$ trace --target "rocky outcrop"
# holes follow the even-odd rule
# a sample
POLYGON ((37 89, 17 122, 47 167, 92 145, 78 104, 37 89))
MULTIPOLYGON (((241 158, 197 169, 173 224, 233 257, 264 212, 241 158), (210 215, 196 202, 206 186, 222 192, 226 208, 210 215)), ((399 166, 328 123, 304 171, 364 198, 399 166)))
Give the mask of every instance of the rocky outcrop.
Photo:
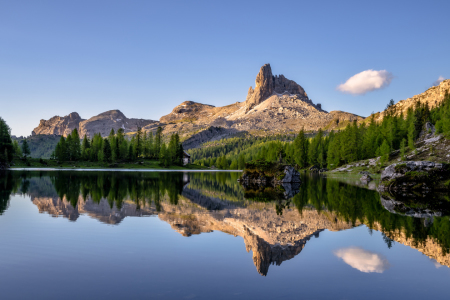
POLYGON ((381 174, 381 179, 379 187, 379 191, 398 191, 419 190, 423 191, 434 190, 448 190, 450 186, 446 183, 450 178, 449 168, 447 164, 431 162, 432 161, 405 161, 407 162, 393 164, 385 168, 381 174))
POLYGON ((221 139, 229 137, 237 133, 237 129, 230 129, 222 127, 211 126, 206 129, 194 134, 188 138, 183 142, 183 149, 189 149, 198 147, 203 143, 221 139))
POLYGON ((286 93, 289 95, 297 95, 300 99, 305 100, 309 100, 303 88, 295 82, 286 78, 282 75, 277 76, 273 76, 270 64, 266 64, 261 67, 260 71, 257 76, 255 82, 255 90, 250 86, 246 100, 246 110, 247 112, 255 106, 261 103, 275 93, 278 94, 282 94, 286 93))
POLYGON ((289 199, 299 192, 300 185, 301 181, 299 172, 294 167, 287 165, 283 165, 276 163, 271 163, 263 161, 257 161, 255 162, 247 163, 243 174, 238 180, 244 189, 244 195, 246 199, 258 199, 258 201, 272 201, 285 199, 289 199))
POLYGON ((117 132, 121 127, 125 133, 132 132, 136 132, 139 127, 143 127, 156 122, 152 120, 127 118, 120 110, 112 110, 100 114, 89 119, 81 122, 80 121, 79 130, 80 137, 86 135, 91 138, 95 133, 99 133, 103 136, 108 136, 112 128, 117 132))
POLYGON ((164 123, 179 122, 192 122, 208 114, 208 110, 215 107, 212 105, 203 104, 192 101, 185 101, 179 105, 174 108, 171 113, 167 115, 160 118, 160 122, 164 123))
POLYGON ((79 123, 85 120, 79 116, 79 113, 74 112, 64 117, 56 116, 48 120, 41 119, 39 126, 32 131, 32 135, 59 135, 66 136, 72 132, 74 128, 79 129, 79 123))

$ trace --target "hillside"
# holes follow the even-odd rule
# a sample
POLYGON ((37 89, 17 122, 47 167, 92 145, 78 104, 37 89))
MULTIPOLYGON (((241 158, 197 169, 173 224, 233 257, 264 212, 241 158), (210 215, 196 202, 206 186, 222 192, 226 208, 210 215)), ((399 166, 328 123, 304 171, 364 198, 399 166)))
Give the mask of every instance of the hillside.
MULTIPOLYGON (((403 113, 405 116, 409 108, 414 108, 415 104, 419 101, 423 104, 427 104, 430 109, 434 108, 440 104, 441 104, 445 97, 446 93, 450 93, 450 79, 442 81, 439 85, 430 88, 423 93, 414 96, 405 100, 401 100, 397 103, 392 106, 387 110, 374 114, 375 121, 381 122, 388 112, 396 116, 403 113)), ((370 120, 369 116, 366 120, 370 120)))
MULTIPOLYGON (((34 158, 42 158, 49 159, 56 146, 60 139, 61 135, 50 135, 41 134, 37 135, 34 135, 27 138, 31 153, 30 156, 34 158)), ((12 136, 13 140, 17 140, 21 146, 24 137, 16 137, 12 136)))

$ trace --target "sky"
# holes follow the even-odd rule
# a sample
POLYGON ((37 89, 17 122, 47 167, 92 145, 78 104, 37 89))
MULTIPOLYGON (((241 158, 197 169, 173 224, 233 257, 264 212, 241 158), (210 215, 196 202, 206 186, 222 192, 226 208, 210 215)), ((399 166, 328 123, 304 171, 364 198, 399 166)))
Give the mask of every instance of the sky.
POLYGON ((255 78, 261 66, 270 62, 274 75, 281 74, 301 85, 314 103, 321 103, 324 110, 342 110, 365 116, 383 109, 391 98, 396 102, 423 92, 439 79, 450 78, 450 43, 448 21, 450 1, 193 1, 91 1, 12 1, 0 0, 0 117, 6 120, 14 135, 29 136, 40 120, 76 112, 86 119, 108 110, 119 109, 129 118, 158 119, 186 100, 219 106, 245 101, 249 87, 255 85, 255 78))

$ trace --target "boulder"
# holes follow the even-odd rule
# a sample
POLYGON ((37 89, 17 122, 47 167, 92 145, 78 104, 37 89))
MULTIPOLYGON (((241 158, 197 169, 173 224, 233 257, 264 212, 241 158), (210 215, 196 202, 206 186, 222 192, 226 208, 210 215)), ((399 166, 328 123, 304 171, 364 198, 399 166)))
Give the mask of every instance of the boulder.
POLYGON ((381 174, 381 179, 379 187, 380 191, 389 190, 411 190, 409 189, 418 190, 449 190, 448 182, 450 175, 448 164, 439 163, 428 161, 407 161, 405 162, 393 164, 385 168, 381 174))

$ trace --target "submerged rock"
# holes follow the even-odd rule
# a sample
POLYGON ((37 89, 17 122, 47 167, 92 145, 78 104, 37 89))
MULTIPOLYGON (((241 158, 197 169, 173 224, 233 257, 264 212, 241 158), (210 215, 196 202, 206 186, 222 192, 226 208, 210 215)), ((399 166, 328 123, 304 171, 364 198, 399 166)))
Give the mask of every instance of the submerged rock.
POLYGON ((364 174, 360 179, 360 181, 364 182, 362 183, 367 183, 373 180, 373 178, 368 174, 364 174))
POLYGON ((437 163, 429 161, 407 161, 402 163, 396 163, 389 166, 381 173, 381 179, 379 187, 380 191, 420 190, 424 191, 431 190, 449 190, 450 177, 450 173, 448 165, 443 163, 437 163))

